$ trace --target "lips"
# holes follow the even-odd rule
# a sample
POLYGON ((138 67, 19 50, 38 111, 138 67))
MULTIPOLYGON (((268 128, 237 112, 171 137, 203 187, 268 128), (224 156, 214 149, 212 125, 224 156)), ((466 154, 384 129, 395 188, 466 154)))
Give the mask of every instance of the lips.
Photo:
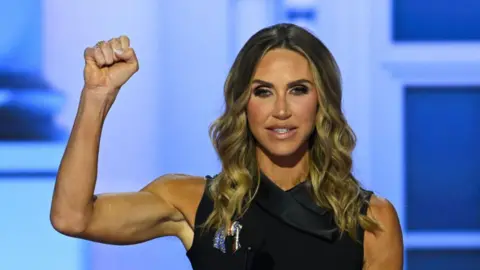
POLYGON ((286 133, 292 130, 292 128, 276 128, 272 129, 269 129, 273 131, 281 134, 286 133))
POLYGON ((296 129, 297 127, 292 125, 286 124, 282 124, 284 125, 275 125, 269 126, 266 128, 270 130, 279 129, 296 129))
POLYGON ((287 139, 292 137, 296 132, 296 127, 288 126, 273 126, 275 127, 271 127, 267 128, 268 131, 270 135, 277 139, 287 139))

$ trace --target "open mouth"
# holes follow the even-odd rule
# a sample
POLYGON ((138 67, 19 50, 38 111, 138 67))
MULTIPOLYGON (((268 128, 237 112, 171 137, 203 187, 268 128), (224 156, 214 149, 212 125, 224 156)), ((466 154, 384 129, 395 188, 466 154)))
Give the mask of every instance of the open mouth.
POLYGON ((279 139, 286 139, 292 137, 296 132, 297 127, 277 127, 273 128, 269 128, 266 130, 268 130, 270 134, 279 139))

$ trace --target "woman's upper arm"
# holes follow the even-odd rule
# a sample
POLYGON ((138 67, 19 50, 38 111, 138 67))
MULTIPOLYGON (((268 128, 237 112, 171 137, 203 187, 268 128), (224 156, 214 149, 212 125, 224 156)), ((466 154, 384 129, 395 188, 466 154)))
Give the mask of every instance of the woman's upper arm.
POLYGON ((198 177, 171 175, 166 175, 156 179, 138 192, 111 194, 102 194, 97 196, 93 206, 94 208, 90 221, 85 231, 75 236, 92 241, 111 244, 135 244, 163 236, 178 236, 187 223, 188 219, 192 218, 190 213, 194 213, 196 209, 195 201, 200 199, 202 194, 195 194, 200 190, 197 186, 201 183, 198 177))
POLYGON ((171 175, 164 176, 151 183, 141 190, 143 191, 147 191, 162 199, 164 203, 174 210, 178 217, 185 221, 193 228, 194 226, 196 212, 201 199, 204 193, 206 181, 205 178, 181 174, 169 174, 171 175))
POLYGON ((403 255, 404 251, 402 231, 397 213, 393 205, 387 200, 373 195, 370 201, 370 206, 367 214, 372 217, 380 223, 382 230, 374 233, 366 231, 364 240, 365 262, 365 270, 399 270, 403 269, 403 255))

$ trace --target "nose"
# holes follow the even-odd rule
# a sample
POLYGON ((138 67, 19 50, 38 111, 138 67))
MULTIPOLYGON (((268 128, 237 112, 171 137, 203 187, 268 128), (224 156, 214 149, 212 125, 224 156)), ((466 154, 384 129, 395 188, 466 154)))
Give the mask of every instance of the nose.
POLYGON ((287 100, 285 95, 281 96, 277 96, 277 97, 275 101, 273 116, 278 119, 283 120, 288 118, 292 115, 291 114, 287 100))

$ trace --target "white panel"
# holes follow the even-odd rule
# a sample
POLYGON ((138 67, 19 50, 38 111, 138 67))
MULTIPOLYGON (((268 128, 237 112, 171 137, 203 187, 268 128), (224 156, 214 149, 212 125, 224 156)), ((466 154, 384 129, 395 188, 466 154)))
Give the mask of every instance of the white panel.
POLYGON ((359 0, 355 1, 342 0, 338 1, 319 1, 319 20, 318 35, 327 45, 331 50, 339 65, 342 73, 344 89, 344 108, 347 119, 358 137, 358 144, 354 154, 354 173, 366 187, 373 190, 378 195, 386 198, 394 204, 403 223, 404 210, 403 192, 403 162, 402 119, 403 111, 401 83, 385 70, 381 50, 385 50, 390 41, 384 37, 389 30, 385 25, 390 25, 385 23, 386 15, 389 5, 388 1, 359 0))
POLYGON ((93 0, 79 1, 45 0, 43 4, 44 19, 43 24, 43 69, 46 79, 66 95, 66 103, 60 121, 68 130, 73 123, 83 83, 84 49, 88 46, 93 46, 98 40, 105 40, 122 35, 128 35, 131 39, 131 44, 136 50, 140 63, 140 70, 122 89, 106 121, 102 137, 99 172, 99 191, 110 190, 110 179, 115 186, 117 179, 127 179, 132 182, 131 187, 136 189, 159 174, 158 167, 160 157, 157 150, 159 146, 158 141, 162 134, 156 124, 159 120, 159 86, 162 76, 159 53, 159 47, 163 39, 159 34, 161 22, 159 14, 159 2, 155 0, 148 0, 133 2, 119 2, 114 0, 98 1, 93 0))
POLYGON ((401 81, 405 84, 426 85, 430 86, 435 85, 478 85, 480 82, 480 61, 478 62, 442 62, 438 63, 432 62, 384 62, 381 66, 391 74, 395 78, 401 81))
POLYGON ((422 232, 418 233, 410 232, 405 236, 405 246, 409 249, 426 249, 430 250, 435 249, 480 249, 480 232, 422 232))
POLYGON ((426 62, 433 63, 478 63, 480 60, 480 43, 464 43, 460 44, 456 43, 419 43, 415 42, 414 44, 397 44, 389 46, 389 48, 382 52, 383 61, 405 63, 403 62, 412 63, 422 63, 426 62))
POLYGON ((50 223, 49 218, 50 205, 53 188, 54 178, 0 178, 0 218, 1 222, 0 239, 0 260, 1 269, 17 269, 21 270, 34 269, 63 270, 83 270, 86 257, 84 242, 60 234, 54 230, 50 223))
POLYGON ((13 173, 46 172, 52 173, 57 171, 65 147, 64 143, 47 143, 25 142, 0 142, 0 171, 3 173, 13 173))
POLYGON ((162 1, 162 8, 161 51, 164 52, 161 59, 163 79, 158 89, 160 93, 161 120, 158 124, 162 134, 162 144, 161 148, 162 160, 162 172, 167 173, 184 173, 198 175, 215 174, 220 170, 220 166, 208 135, 208 127, 221 113, 223 109, 223 87, 230 65, 231 52, 230 43, 230 7, 228 1, 219 0, 211 1, 207 7, 203 1, 189 0, 191 1, 162 1))
MULTIPOLYGON (((161 52, 160 45, 167 40, 161 35, 162 19, 160 8, 161 1, 152 0, 134 1, 115 1, 111 0, 99 1, 90 0, 79 1, 45 0, 43 4, 44 19, 43 26, 43 67, 47 80, 65 93, 67 100, 61 119, 66 128, 70 128, 73 123, 83 82, 83 52, 85 47, 92 46, 99 40, 105 40, 122 35, 128 35, 140 61, 140 70, 122 89, 110 112, 102 133, 97 192, 135 191, 156 177, 161 174, 161 139, 167 125, 161 125, 160 119, 161 97, 161 83, 165 76, 162 71, 161 52)), ((89 244, 89 249, 86 254, 90 254, 88 267, 92 270, 117 269, 160 269, 166 260, 160 261, 154 251, 162 252, 171 248, 154 241, 148 244, 121 248, 99 244, 89 244)), ((182 254, 176 258, 170 261, 179 261, 183 258, 182 254)), ((184 19, 189 17, 179 16, 184 19)))
POLYGON ((380 65, 371 71, 375 79, 372 89, 372 127, 371 136, 375 139, 372 139, 372 163, 373 185, 378 194, 390 200, 395 206, 401 221, 403 229, 405 226, 405 206, 403 190, 404 190, 404 160, 403 117, 404 113, 403 84, 399 81, 395 80, 388 71, 382 69, 380 65))
POLYGON ((373 0, 360 0, 376 7, 371 10, 372 11, 371 15, 367 20, 371 22, 370 33, 370 39, 372 40, 371 49, 375 53, 371 55, 377 60, 383 60, 384 54, 382 53, 386 51, 393 46, 392 45, 391 40, 393 35, 392 32, 392 0, 377 1, 373 0))
POLYGON ((248 39, 255 33, 261 29, 274 23, 275 14, 274 13, 275 9, 273 8, 274 0, 234 0, 233 8, 234 14, 233 23, 234 29, 231 30, 235 32, 234 39, 235 37, 235 49, 234 54, 238 53, 241 48, 248 39))
POLYGON ((316 5, 318 1, 314 0, 284 0, 284 5, 288 7, 304 8, 308 8, 316 5))
POLYGON ((358 1, 341 0, 337 1, 318 1, 319 22, 316 33, 332 52, 340 67, 343 79, 344 103, 344 111, 348 121, 359 139, 354 154, 354 172, 358 179, 368 188, 373 188, 372 161, 371 153, 372 149, 371 118, 372 109, 371 98, 372 93, 371 68, 372 62, 370 37, 369 32, 370 27, 371 7, 369 1, 358 1))

